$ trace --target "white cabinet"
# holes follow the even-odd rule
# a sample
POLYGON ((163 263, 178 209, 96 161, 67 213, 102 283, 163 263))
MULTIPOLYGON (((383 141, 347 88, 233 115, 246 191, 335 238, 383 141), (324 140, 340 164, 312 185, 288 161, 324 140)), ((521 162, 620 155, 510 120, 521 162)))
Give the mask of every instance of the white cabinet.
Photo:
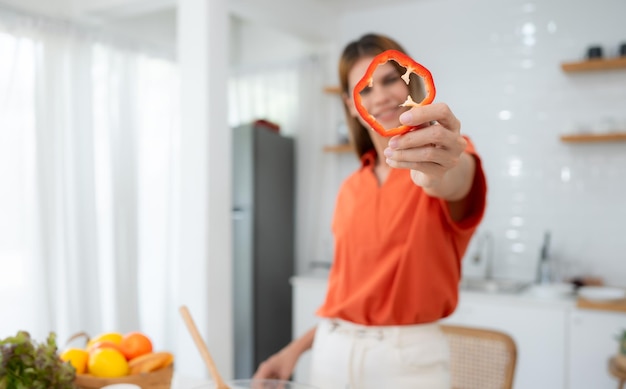
POLYGON ((571 312, 569 318, 569 352, 569 381, 571 389, 613 389, 617 387, 617 380, 611 377, 608 371, 608 359, 618 351, 618 342, 613 336, 626 328, 626 314, 610 312, 577 309, 571 312))
POLYGON ((528 301, 511 301, 512 298, 473 298, 464 293, 461 297, 459 305, 455 313, 443 321, 447 323, 495 329, 510 334, 517 345, 518 354, 514 384, 515 388, 527 388, 566 389, 566 366, 567 318, 567 304, 538 304, 528 301))

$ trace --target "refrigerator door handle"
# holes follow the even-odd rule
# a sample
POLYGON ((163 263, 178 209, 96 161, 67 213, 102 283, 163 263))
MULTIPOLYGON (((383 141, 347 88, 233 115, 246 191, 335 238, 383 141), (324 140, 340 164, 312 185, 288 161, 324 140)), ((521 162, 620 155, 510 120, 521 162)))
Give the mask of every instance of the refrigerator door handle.
POLYGON ((234 207, 232 210, 232 219, 235 220, 242 220, 245 218, 246 210, 240 207, 234 207))

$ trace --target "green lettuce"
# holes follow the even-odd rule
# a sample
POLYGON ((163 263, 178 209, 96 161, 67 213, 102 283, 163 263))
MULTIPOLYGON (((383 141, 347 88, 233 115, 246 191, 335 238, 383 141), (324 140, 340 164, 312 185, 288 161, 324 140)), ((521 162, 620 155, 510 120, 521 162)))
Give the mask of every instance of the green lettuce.
POLYGON ((33 340, 28 332, 19 331, 17 335, 0 340, 0 389, 75 389, 74 382, 76 373, 74 367, 68 362, 63 362, 59 357, 56 342, 56 334, 51 331, 45 343, 39 343, 33 340))

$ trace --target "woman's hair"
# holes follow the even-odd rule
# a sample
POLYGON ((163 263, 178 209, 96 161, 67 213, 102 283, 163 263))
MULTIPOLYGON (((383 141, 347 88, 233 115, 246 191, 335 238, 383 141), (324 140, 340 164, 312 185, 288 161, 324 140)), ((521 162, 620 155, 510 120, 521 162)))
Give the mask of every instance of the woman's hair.
MULTIPOLYGON (((342 92, 351 98, 351 91, 348 84, 348 74, 356 62, 363 57, 373 57, 387 50, 391 49, 406 53, 400 44, 388 37, 381 35, 369 33, 356 40, 351 42, 345 47, 340 59, 339 66, 339 76, 342 92)), ((369 151, 374 148, 368 129, 363 126, 359 120, 351 115, 348 106, 344 104, 347 125, 350 131, 350 138, 352 143, 359 158, 369 151)), ((422 101, 425 95, 423 83, 420 77, 415 74, 411 74, 410 79, 409 88, 411 96, 415 102, 422 101)), ((399 65, 394 61, 389 61, 397 70, 399 74, 404 74, 405 69, 399 65)))

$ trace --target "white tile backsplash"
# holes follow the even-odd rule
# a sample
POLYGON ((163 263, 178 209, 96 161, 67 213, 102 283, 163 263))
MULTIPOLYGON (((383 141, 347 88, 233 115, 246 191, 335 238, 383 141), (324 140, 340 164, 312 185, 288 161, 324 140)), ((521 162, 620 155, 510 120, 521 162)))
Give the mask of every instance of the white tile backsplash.
MULTIPOLYGON (((342 18, 341 45, 369 31, 388 34, 401 42, 413 57, 432 71, 437 88, 437 100, 447 102, 463 123, 463 131, 473 138, 482 156, 489 186, 488 211, 480 230, 490 230, 494 236, 495 271, 497 276, 520 278, 534 277, 544 230, 552 231, 551 255, 574 272, 602 275, 609 284, 626 285, 626 142, 607 144, 566 144, 559 141, 559 135, 578 131, 582 128, 596 131, 610 122, 617 123, 626 131, 626 69, 584 73, 563 73, 560 67, 561 62, 582 60, 588 45, 601 44, 606 54, 615 55, 619 44, 626 41, 626 2, 622 0, 577 1, 559 0, 527 1, 441 0, 437 1, 415 1, 408 4, 347 13, 342 18)), ((468 260, 465 264, 466 274, 481 271, 468 260)))

